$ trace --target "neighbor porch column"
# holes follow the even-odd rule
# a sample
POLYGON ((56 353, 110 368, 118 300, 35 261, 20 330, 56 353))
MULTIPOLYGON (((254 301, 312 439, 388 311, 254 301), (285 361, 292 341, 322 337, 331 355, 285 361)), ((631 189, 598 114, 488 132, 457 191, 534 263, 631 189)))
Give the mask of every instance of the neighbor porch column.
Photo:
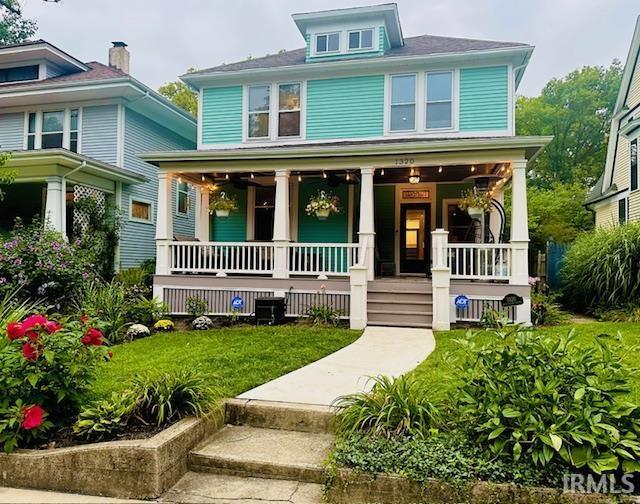
POLYGON ((275 195, 274 224, 273 236, 274 250, 273 278, 289 278, 288 261, 288 248, 290 240, 290 215, 289 192, 289 177, 290 173, 288 169, 278 168, 275 172, 275 184, 276 188, 275 195))
MULTIPOLYGON (((529 277, 528 258, 528 249, 529 239, 526 182, 527 160, 521 159, 511 163, 512 173, 512 206, 511 229, 512 269, 509 284, 527 286, 529 277)), ((516 321, 527 324, 531 324, 530 309, 530 297, 524 298, 524 304, 516 307, 516 321)))
POLYGON ((210 240, 210 224, 209 203, 210 191, 207 185, 196 186, 195 224, 195 238, 202 242, 206 242, 210 240))
POLYGON ((170 274, 170 245, 173 239, 173 229, 172 174, 161 171, 158 174, 158 190, 156 211, 157 215, 156 220, 156 234, 155 236, 157 249, 156 258, 156 275, 166 275, 170 274))
POLYGON ((64 187, 65 185, 61 177, 50 177, 46 179, 47 183, 45 210, 45 225, 58 232, 64 233, 66 221, 66 207, 64 187))
POLYGON ((366 268, 367 266, 367 280, 374 280, 375 231, 374 214, 374 185, 373 183, 374 167, 364 167, 360 169, 361 177, 360 214, 359 233, 358 231, 360 248, 367 247, 366 268))
POLYGON ((442 331, 449 330, 451 321, 450 318, 450 280, 451 274, 447 259, 448 249, 448 236, 449 232, 443 229, 437 229, 431 233, 433 254, 431 271, 432 273, 432 329, 442 331))

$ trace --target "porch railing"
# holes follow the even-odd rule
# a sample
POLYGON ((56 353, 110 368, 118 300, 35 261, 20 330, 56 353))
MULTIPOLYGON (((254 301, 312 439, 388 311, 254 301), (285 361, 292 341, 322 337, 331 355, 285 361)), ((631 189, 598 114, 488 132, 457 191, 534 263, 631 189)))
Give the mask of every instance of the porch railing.
MULTIPOLYGON (((271 242, 170 242, 170 273, 259 274, 269 275, 274 273, 275 245, 271 242)), ((358 243, 342 243, 331 244, 309 243, 288 243, 287 248, 287 268, 290 275, 327 276, 348 276, 350 267, 358 263, 358 243)))
POLYGON ((510 244, 476 244, 448 243, 447 248, 447 259, 451 274, 451 278, 456 279, 501 280, 509 280, 512 268, 512 252, 510 244))

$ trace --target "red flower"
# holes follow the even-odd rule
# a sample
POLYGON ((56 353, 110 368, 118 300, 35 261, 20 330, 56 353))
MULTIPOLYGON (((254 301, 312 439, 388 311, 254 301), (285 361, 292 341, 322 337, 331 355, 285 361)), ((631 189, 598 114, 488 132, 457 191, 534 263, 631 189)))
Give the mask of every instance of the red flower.
POLYGON ((46 331, 50 334, 52 334, 62 329, 62 325, 54 321, 48 321, 44 324, 46 331))
POLYGON ((45 412, 40 406, 36 405, 30 405, 32 406, 27 406, 22 409, 23 417, 21 424, 22 428, 26 430, 34 429, 42 425, 45 412))
POLYGON ((38 353, 37 349, 33 347, 31 343, 27 342, 25 342, 22 347, 22 353, 26 360, 31 361, 35 361, 38 357, 38 353))
POLYGON ((99 329, 95 328, 88 328, 81 340, 82 343, 86 345, 101 346, 103 343, 103 334, 99 329))
POLYGON ((26 318, 22 323, 24 329, 36 328, 44 327, 48 321, 43 315, 39 315, 35 314, 37 315, 32 315, 26 318))
POLYGON ((12 341, 19 338, 23 336, 25 332, 21 323, 12 322, 7 325, 7 335, 8 339, 12 341))
POLYGON ((38 338, 39 333, 35 331, 27 331, 25 334, 31 342, 35 342, 38 338))
POLYGON ((86 324, 89 320, 89 319, 88 315, 84 314, 86 315, 82 315, 79 320, 84 324, 86 324))

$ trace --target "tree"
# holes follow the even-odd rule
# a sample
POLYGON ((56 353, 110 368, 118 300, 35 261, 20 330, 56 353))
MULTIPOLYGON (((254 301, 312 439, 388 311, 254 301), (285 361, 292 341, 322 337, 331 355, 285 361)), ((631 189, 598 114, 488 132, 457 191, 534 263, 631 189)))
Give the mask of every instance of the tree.
POLYGON ((37 30, 37 24, 35 20, 27 19, 23 18, 20 11, 19 6, 14 0, 1 0, 0 5, 0 45, 20 43, 34 36, 37 30))
POLYGON ((518 97, 516 113, 518 135, 553 135, 554 139, 530 166, 530 179, 533 186, 549 189, 557 183, 578 183, 586 187, 594 184, 604 168, 610 124, 621 79, 622 65, 615 59, 608 68, 597 66, 587 66, 569 73, 566 77, 551 79, 537 97, 518 97))
MULTIPOLYGON (((160 94, 167 98, 175 104, 195 116, 197 115, 197 109, 198 101, 196 92, 195 92, 182 81, 178 80, 178 81, 169 82, 161 86, 158 90, 160 94)), ((186 73, 191 73, 197 70, 194 68, 189 68, 186 73)))

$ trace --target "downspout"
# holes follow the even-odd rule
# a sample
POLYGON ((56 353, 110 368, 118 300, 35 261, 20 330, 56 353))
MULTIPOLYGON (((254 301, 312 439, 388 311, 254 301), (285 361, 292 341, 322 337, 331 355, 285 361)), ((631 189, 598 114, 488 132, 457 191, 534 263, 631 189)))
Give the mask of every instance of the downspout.
POLYGON ((61 203, 62 207, 61 209, 61 214, 65 217, 62 223, 63 227, 63 236, 65 240, 68 240, 66 225, 66 181, 67 177, 81 170, 86 167, 86 161, 82 161, 78 166, 62 176, 61 179, 61 191, 63 195, 61 203))

